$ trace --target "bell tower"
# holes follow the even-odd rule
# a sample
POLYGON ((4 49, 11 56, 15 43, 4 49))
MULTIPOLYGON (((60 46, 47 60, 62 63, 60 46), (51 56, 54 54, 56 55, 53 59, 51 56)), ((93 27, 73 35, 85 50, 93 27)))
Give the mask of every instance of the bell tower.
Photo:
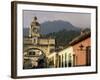
POLYGON ((39 36, 40 38, 40 32, 39 34, 40 30, 40 25, 37 21, 37 17, 35 16, 32 21, 29 28, 29 37, 33 38, 32 39, 32 43, 35 44, 37 44, 38 40, 39 36))

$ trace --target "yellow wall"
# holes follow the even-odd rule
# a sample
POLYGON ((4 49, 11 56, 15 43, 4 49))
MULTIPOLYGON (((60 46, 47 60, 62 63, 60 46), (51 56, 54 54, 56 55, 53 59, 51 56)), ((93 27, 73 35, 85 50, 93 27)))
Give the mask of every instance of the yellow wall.
POLYGON ((52 53, 48 56, 48 59, 54 59, 54 67, 58 66, 57 67, 65 67, 66 66, 65 64, 65 62, 67 62, 67 66, 68 66, 68 61, 69 61, 69 55, 71 55, 71 61, 72 61, 72 64, 71 65, 73 66, 73 54, 75 53, 73 52, 73 47, 70 46, 70 47, 68 47, 60 51, 60 52, 54 52, 52 53), (56 63, 56 59, 57 59, 57 57, 59 58, 60 55, 60 58, 59 61, 62 63, 63 62, 63 66, 62 66, 62 64, 59 64, 59 62, 58 63, 56 63), (65 57, 66 57, 66 60, 65 60, 65 57), (57 54, 59 55, 57 56, 57 54), (64 57, 62 58, 62 56, 64 57), (59 66, 60 65, 60 66, 59 66))
MULTIPOLYGON (((61 63, 63 60, 64 63, 65 64, 65 61, 69 62, 67 61, 69 61, 69 55, 71 55, 72 65, 73 67, 73 57, 74 51, 73 53, 73 49, 70 45, 70 47, 66 48, 63 50, 59 52, 59 54, 61 57, 61 63), (65 59, 65 55, 66 56, 66 60, 65 59), (63 55, 63 59, 62 58, 63 55)), ((67 62, 67 66, 68 64, 67 62)), ((64 65, 64 67, 66 66, 64 65)))

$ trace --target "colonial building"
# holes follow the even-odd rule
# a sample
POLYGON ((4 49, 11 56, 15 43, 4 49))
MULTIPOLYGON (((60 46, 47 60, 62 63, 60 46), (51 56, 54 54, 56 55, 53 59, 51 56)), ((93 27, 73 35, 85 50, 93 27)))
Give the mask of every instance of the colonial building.
POLYGON ((70 44, 73 48, 74 54, 74 58, 73 56, 74 60, 74 66, 90 66, 91 64, 91 37, 90 39, 91 33, 89 32, 83 32, 85 33, 81 33, 81 35, 77 37, 70 42, 70 44))
POLYGON ((49 55, 48 56, 49 68, 53 68, 57 67, 57 60, 56 62, 57 58, 57 52, 53 52, 49 55))
POLYGON ((40 31, 40 25, 37 20, 37 16, 36 18, 35 16, 31 23, 29 27, 29 35, 26 37, 24 37, 23 42, 23 46, 24 60, 23 59, 24 63, 23 61, 24 65, 23 68, 26 69, 31 68, 46 67, 47 67, 47 63, 48 63, 47 57, 50 53, 50 51, 55 50, 55 39, 54 38, 41 36, 40 31))
POLYGON ((90 32, 87 32, 83 33, 77 37, 72 40, 68 45, 68 46, 63 49, 59 51, 54 52, 52 53, 48 56, 49 62, 50 63, 49 66, 53 68, 56 67, 68 67, 83 66, 90 66, 91 64, 91 43, 90 32))
POLYGON ((69 46, 65 48, 62 50, 51 53, 48 57, 49 61, 50 64, 48 65, 53 68, 56 67, 70 67, 74 66, 73 55, 74 55, 73 48, 72 46, 69 46))
POLYGON ((67 47, 64 49, 60 51, 59 52, 59 66, 57 67, 72 67, 73 65, 73 54, 74 54, 72 46, 68 46, 70 47, 67 47))

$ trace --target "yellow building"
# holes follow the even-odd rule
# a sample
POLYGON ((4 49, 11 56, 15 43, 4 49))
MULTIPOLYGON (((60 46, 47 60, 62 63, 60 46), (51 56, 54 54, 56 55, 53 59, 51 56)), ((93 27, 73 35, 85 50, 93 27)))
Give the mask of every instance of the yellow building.
POLYGON ((74 55, 73 48, 74 47, 70 46, 65 48, 62 50, 51 53, 48 57, 49 61, 50 64, 48 65, 53 68, 58 67, 70 67, 74 66, 73 55, 74 55))
POLYGON ((57 54, 58 53, 55 52, 51 53, 48 57, 49 67, 52 68, 58 67, 57 66, 56 60, 57 58, 57 54))
POLYGON ((40 25, 37 20, 37 16, 36 18, 35 16, 31 23, 29 29, 29 36, 23 38, 23 49, 24 57, 23 55, 24 59, 24 64, 23 68, 25 69, 32 68, 37 68, 40 67, 38 68, 47 67, 48 61, 47 57, 50 53, 51 51, 55 50, 55 39, 54 38, 41 36, 40 31, 40 25))
POLYGON ((59 67, 72 67, 73 65, 73 58, 74 52, 73 51, 73 47, 70 46, 64 49, 59 52, 59 67))

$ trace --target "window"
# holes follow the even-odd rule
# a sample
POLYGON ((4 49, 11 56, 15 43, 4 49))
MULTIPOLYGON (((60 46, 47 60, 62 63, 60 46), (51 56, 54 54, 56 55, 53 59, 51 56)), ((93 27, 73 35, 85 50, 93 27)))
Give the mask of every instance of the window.
POLYGON ((36 43, 36 39, 34 38, 33 37, 33 42, 36 43))
POLYGON ((40 32, 39 31, 37 28, 33 28, 33 32, 36 33, 40 32))
POLYGON ((30 55, 35 55, 35 52, 34 51, 30 51, 29 54, 30 55))
POLYGON ((86 66, 90 66, 91 64, 91 50, 90 46, 87 46, 86 49, 86 66))
POLYGON ((73 55, 73 66, 76 66, 77 61, 77 57, 74 53, 73 55))
POLYGON ((35 36, 32 40, 32 42, 34 45, 37 44, 37 38, 35 36))

